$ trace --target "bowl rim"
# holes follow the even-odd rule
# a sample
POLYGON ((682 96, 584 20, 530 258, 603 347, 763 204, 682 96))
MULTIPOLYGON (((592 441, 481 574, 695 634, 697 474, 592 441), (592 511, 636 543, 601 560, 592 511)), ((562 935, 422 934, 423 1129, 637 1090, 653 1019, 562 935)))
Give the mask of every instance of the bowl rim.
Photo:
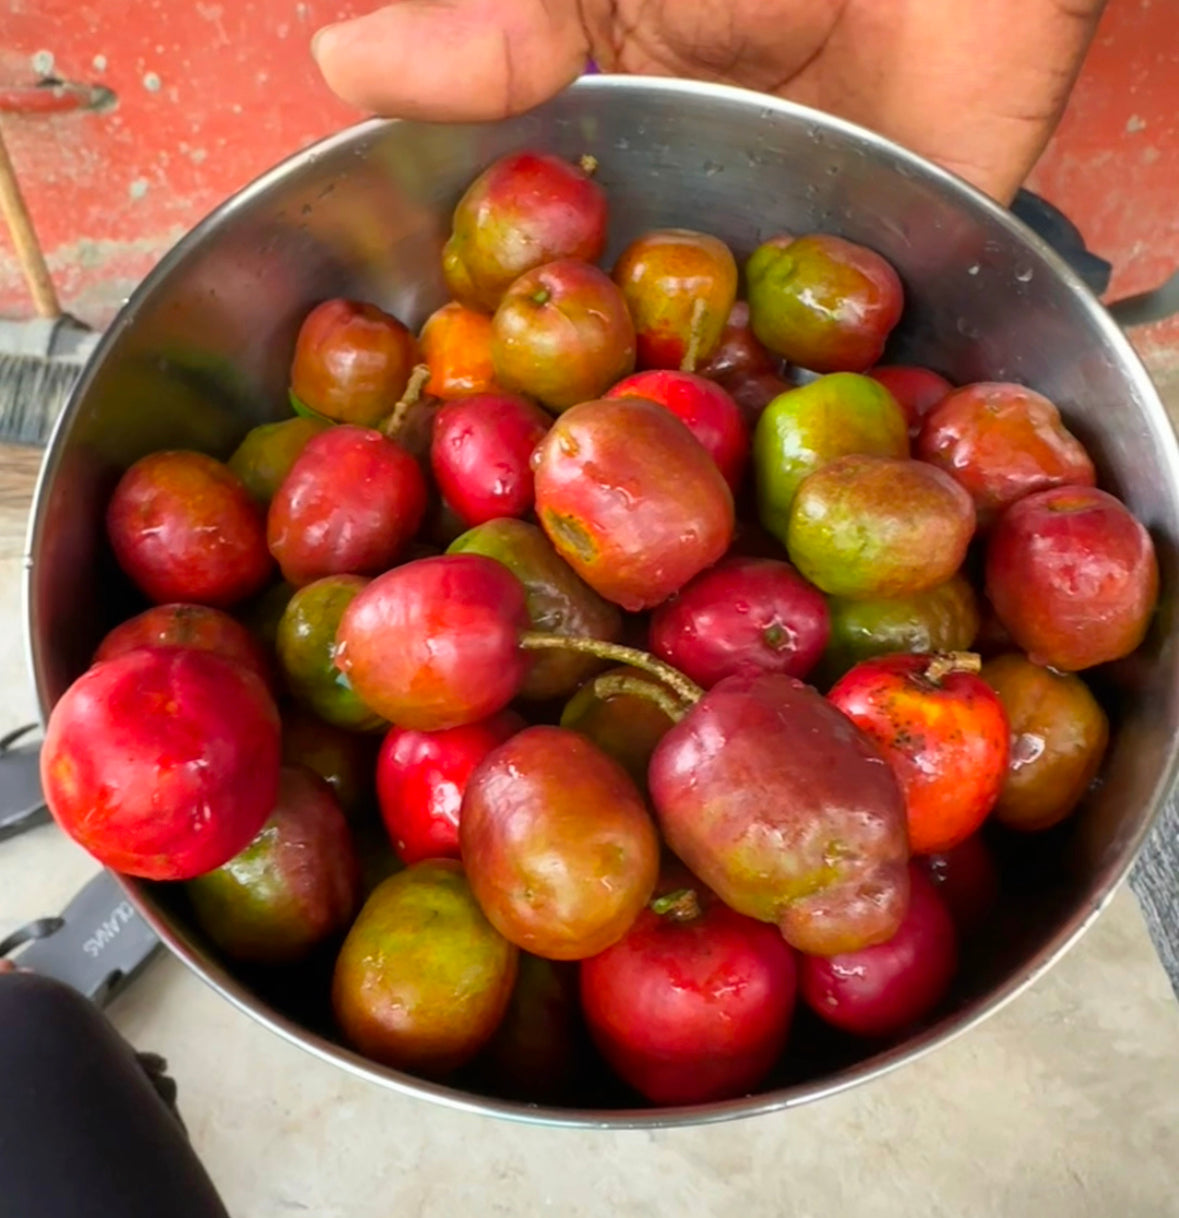
MULTIPOLYGON (((897 1045, 828 1076, 726 1101, 688 1106, 612 1109, 564 1108, 506 1100, 423 1079, 378 1064, 280 1014, 211 959, 141 882, 129 877, 116 877, 141 916, 177 958, 236 1008, 288 1042, 354 1075, 406 1096, 425 1099, 454 1110, 549 1127, 608 1129, 654 1129, 699 1125, 771 1113, 844 1092, 922 1058, 980 1025, 1030 987, 1073 947, 1118 893, 1158 818, 1179 771, 1179 736, 1173 738, 1150 799, 1150 810, 1114 865, 1107 867, 1097 892, 1076 911, 1030 960, 987 993, 897 1045)), ((660 93, 732 102, 837 134, 892 159, 914 178, 929 181, 970 209, 981 212, 1038 255, 1079 302, 1088 318, 1115 351, 1156 435, 1163 437, 1163 464, 1179 472, 1179 445, 1154 384, 1133 346, 1102 304, 1065 261, 1013 213, 957 175, 867 128, 797 103, 735 86, 660 76, 594 74, 581 77, 562 92, 592 96, 613 92, 660 93)), ((290 174, 332 152, 395 125, 423 125, 410 120, 369 118, 338 131, 283 159, 214 208, 162 257, 122 306, 97 345, 53 427, 37 479, 26 536, 22 599, 25 655, 43 724, 48 718, 47 680, 36 642, 35 560, 46 526, 48 491, 60 469, 65 443, 100 367, 161 284, 226 220, 290 174)))

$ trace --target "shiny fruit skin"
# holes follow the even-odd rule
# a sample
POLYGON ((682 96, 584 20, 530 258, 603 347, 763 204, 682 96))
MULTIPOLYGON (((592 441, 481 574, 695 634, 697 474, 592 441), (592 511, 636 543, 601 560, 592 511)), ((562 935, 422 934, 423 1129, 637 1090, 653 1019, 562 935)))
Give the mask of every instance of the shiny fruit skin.
POLYGON ((450 293, 466 307, 493 313, 509 287, 519 276, 543 264, 565 258, 595 263, 604 251, 606 239, 607 205, 605 191, 578 166, 556 156, 525 151, 500 158, 475 179, 458 203, 453 216, 452 232, 443 250, 443 271, 450 293))
POLYGON ((907 365, 878 365, 866 374, 885 387, 894 397, 905 413, 912 437, 916 437, 927 414, 954 389, 953 384, 943 376, 927 368, 907 365))
POLYGON ((248 845, 274 807, 279 783, 279 717, 266 687, 252 672, 210 652, 177 648, 140 648, 93 667, 70 686, 52 710, 41 754, 41 779, 46 802, 61 828, 104 865, 128 875, 159 880, 185 880, 222 865, 248 845))
POLYGON ((654 370, 634 374, 618 382, 605 394, 605 398, 636 397, 656 402, 666 408, 683 422, 713 458, 734 495, 738 492, 749 456, 750 436, 740 409, 725 389, 701 376, 678 371, 654 370))
POLYGON ((104 637, 93 657, 95 664, 143 647, 179 647, 210 651, 254 673, 269 688, 273 688, 274 676, 269 658, 262 646, 242 624, 222 611, 208 606, 192 604, 170 604, 154 606, 117 626, 104 637))
POLYGON ((748 302, 739 299, 733 304, 717 345, 710 357, 696 369, 700 374, 726 387, 752 377, 765 376, 781 376, 781 361, 769 353, 752 333, 748 302))
POLYGON ((950 850, 977 831, 994 807, 1007 773, 1009 754, 1009 724, 1000 699, 981 677, 972 672, 952 670, 940 677, 933 675, 941 659, 927 655, 887 655, 864 661, 852 669, 830 690, 829 699, 874 741, 892 767, 904 793, 911 849, 916 855, 950 850))
POLYGON ((922 869, 934 884, 962 938, 974 935, 985 929, 992 913, 999 900, 1001 886, 998 867, 993 854, 981 835, 976 833, 948 851, 913 858, 914 865, 922 869))
POLYGON ((427 504, 427 487, 419 465, 403 448, 373 429, 340 425, 310 440, 272 500, 267 521, 267 541, 286 581, 297 586, 334 574, 373 575, 388 569, 412 539, 421 524, 427 504))
POLYGON ((650 897, 659 872, 659 836, 637 789, 623 769, 581 735, 558 727, 535 726, 518 733, 486 757, 468 781, 460 816, 460 844, 474 895, 492 923, 506 938, 535 955, 554 960, 577 960, 596 954, 623 937, 650 897))
POLYGON ((958 573, 944 583, 906 597, 866 600, 853 600, 837 597, 828 598, 831 628, 829 642, 820 667, 827 684, 835 681, 860 662, 883 654, 970 651, 980 629, 980 610, 977 596, 968 580, 958 573))
POLYGON ((696 576, 683 590, 653 613, 650 631, 650 650, 706 689, 728 676, 778 673, 804 679, 823 653, 829 635, 829 617, 825 598, 786 562, 753 558, 729 558, 696 576))
POLYGON ((301 402, 325 418, 370 428, 391 412, 404 392, 417 358, 417 343, 411 332, 397 319, 373 304, 334 298, 319 304, 308 314, 299 331, 291 368, 291 390, 301 402))
POLYGON ((343 944, 336 963, 332 986, 332 1004, 344 1038, 364 1055, 385 1065, 430 1077, 442 1077, 472 1060, 492 1038, 506 1011, 517 975, 518 951, 494 930, 476 903, 459 863, 454 860, 426 860, 385 879, 369 896, 343 944))
POLYGON ((373 738, 334 726, 298 707, 291 707, 283 714, 282 737, 282 756, 285 764, 303 767, 318 775, 327 783, 346 818, 352 821, 366 804, 372 793, 375 746, 373 738))
POLYGON ((621 293, 605 273, 587 262, 557 261, 538 267, 513 282, 497 309, 492 322, 492 356, 497 382, 510 392, 527 394, 556 413, 598 396, 634 368, 635 350, 634 328, 621 293))
MULTIPOLYGON (((648 766, 655 747, 672 725, 672 719, 655 703, 640 695, 616 693, 601 697, 590 680, 565 705, 560 721, 560 726, 580 733, 624 768, 641 792, 646 790, 648 766)), ((623 666, 607 670, 604 676, 624 675, 636 681, 662 688, 656 679, 639 670, 623 666)))
POLYGON ((962 565, 975 527, 975 511, 969 495, 946 473, 922 462, 858 455, 838 458, 804 480, 794 498, 786 536, 787 552, 800 573, 827 594, 857 599, 908 597, 948 581, 962 565))
POLYGON ((200 926, 219 949, 232 959, 266 965, 292 964, 308 956, 316 947, 347 927, 359 904, 360 869, 348 825, 332 791, 319 776, 300 766, 282 767, 277 803, 260 832, 242 852, 215 870, 187 882, 186 890, 200 926))
POLYGON ((250 430, 229 459, 228 466, 241 480, 249 493, 263 506, 267 506, 310 439, 331 427, 331 423, 322 419, 294 417, 277 422, 261 425, 250 430))
POLYGON ((162 451, 143 457, 127 470, 116 487, 106 514, 107 533, 119 565, 149 600, 157 604, 184 602, 227 608, 257 593, 265 586, 274 568, 266 548, 264 516, 237 476, 223 464, 203 454, 189 451, 162 451))
POLYGON ((421 559, 398 568, 372 581, 345 611, 337 633, 336 664, 365 704, 397 726, 432 732, 484 719, 504 708, 517 694, 529 669, 529 658, 517 644, 528 623, 523 586, 504 566, 487 557, 463 554, 421 559))
POLYGON ((863 372, 878 363, 888 336, 901 317, 904 290, 893 267, 873 250, 829 234, 811 234, 790 240, 772 239, 756 249, 745 266, 753 333, 766 348, 792 363, 817 373, 863 372))
POLYGON ((504 394, 479 394, 446 404, 435 418, 429 459, 439 491, 458 517, 469 527, 499 518, 525 516, 534 504, 533 474, 530 463, 532 453, 549 428, 552 417, 522 397, 504 394))
POLYGON ((513 711, 502 711, 488 719, 431 733, 395 727, 388 732, 379 751, 376 774, 377 792, 381 815, 398 857, 408 866, 428 858, 459 858, 459 817, 463 794, 473 769, 495 748, 526 725, 513 711))
POLYGON ((786 1045, 795 1005, 797 971, 793 952, 773 927, 738 914, 710 895, 701 893, 701 912, 697 918, 681 922, 645 908, 622 941, 580 964, 582 1002, 591 1037, 616 1074, 655 1105, 697 1104, 735 1098, 754 1090, 777 1061, 786 1045))
POLYGON ((1009 768, 993 814, 995 820, 1011 829, 1028 831, 1046 830, 1061 822, 1075 810, 1100 769, 1109 738, 1108 718, 1081 678, 1043 668, 1017 654, 1006 654, 985 662, 980 676, 995 690, 1009 717, 1011 743, 1009 768))
POLYGON ((1145 636, 1158 599, 1158 568, 1153 542, 1145 527, 1115 497, 1095 488, 1061 487, 1035 493, 1010 506, 993 529, 986 556, 986 592, 999 618, 1018 647, 1034 662, 1070 673, 1118 659, 1135 651, 1145 636))
POLYGON ((651 231, 639 237, 624 250, 613 269, 613 280, 619 285, 634 321, 637 341, 637 366, 642 369, 681 369, 686 360, 696 366, 709 360, 718 347, 735 302, 738 277, 737 265, 729 248, 716 237, 686 229, 671 228, 651 231), (693 350, 692 335, 695 327, 698 339, 693 350))
POLYGON ((534 455, 538 520, 560 555, 597 593, 630 611, 653 607, 684 586, 695 575, 721 558, 732 541, 734 526, 733 498, 721 472, 686 426, 662 406, 640 399, 608 399, 575 406, 556 422, 534 455))
POLYGON ((430 369, 430 375, 423 390, 427 395, 445 400, 496 391, 491 349, 491 320, 487 314, 470 309, 452 300, 431 314, 422 328, 419 341, 422 359, 430 369))
POLYGON ((1096 485, 1095 465, 1081 444, 1065 427, 1056 406, 1043 396, 1020 385, 1005 383, 970 384, 949 394, 927 415, 917 442, 916 456, 949 472, 973 496, 980 523, 989 525, 1007 506, 1030 493, 1056 486, 1096 485))
MULTIPOLYGON (((535 524, 513 519, 500 519, 485 523, 461 535, 447 548, 449 554, 481 554, 504 565, 523 584, 530 627, 534 631, 618 642, 623 629, 619 609, 590 589, 558 554, 544 532, 535 524)), ((518 694, 523 699, 542 701, 570 696, 579 685, 602 667, 600 659, 584 653, 554 649, 534 653, 531 667, 518 694)))
POLYGON ((805 957, 799 963, 800 994, 805 1002, 822 1020, 852 1035, 868 1038, 896 1037, 930 1014, 946 996, 958 965, 957 935, 949 913, 930 880, 916 865, 911 868, 910 904, 904 920, 891 941, 860 951, 825 958, 805 957))
POLYGON ((798 488, 806 477, 839 457, 851 454, 870 454, 883 457, 908 458, 909 443, 904 413, 888 391, 868 377, 847 373, 836 373, 792 389, 771 401, 759 418, 753 440, 754 469, 760 521, 767 530, 784 542, 792 506, 798 488))
POLYGON ((901 923, 907 901, 909 852, 903 798, 895 777, 870 739, 813 689, 787 676, 729 677, 709 691, 659 742, 649 769, 649 787, 664 838, 679 858, 730 907, 758 920, 777 924, 787 942, 801 951, 832 955, 889 939, 901 923))
POLYGON ((776 374, 770 373, 741 377, 734 377, 726 383, 726 387, 751 429, 755 429, 762 414, 771 402, 780 395, 795 387, 776 374))
POLYGON ((369 583, 365 576, 339 575, 326 577, 298 590, 288 603, 278 626, 276 648, 279 663, 289 689, 296 702, 333 726, 352 731, 374 731, 382 726, 382 718, 365 704, 341 677, 335 663, 336 639, 339 624, 347 608, 369 583))

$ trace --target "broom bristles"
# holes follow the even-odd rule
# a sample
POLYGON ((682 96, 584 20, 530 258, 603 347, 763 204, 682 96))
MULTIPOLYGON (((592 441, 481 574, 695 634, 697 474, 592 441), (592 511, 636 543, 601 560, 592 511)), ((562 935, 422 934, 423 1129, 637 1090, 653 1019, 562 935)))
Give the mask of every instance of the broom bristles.
POLYGON ((0 353, 0 443, 35 446, 44 445, 56 420, 81 374, 84 365, 58 360, 0 353))

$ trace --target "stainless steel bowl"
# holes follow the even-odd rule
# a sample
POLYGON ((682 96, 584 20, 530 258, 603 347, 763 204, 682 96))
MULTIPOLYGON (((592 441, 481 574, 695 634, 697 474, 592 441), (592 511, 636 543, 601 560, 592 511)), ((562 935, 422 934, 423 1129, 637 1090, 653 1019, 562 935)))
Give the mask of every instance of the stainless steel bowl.
POLYGON ((1115 717, 1116 737, 1099 786, 1069 830, 1029 844, 1010 863, 1009 892, 986 943, 966 963, 951 1005, 937 1022, 899 1045, 853 1058, 819 1043, 794 1057, 760 1094, 726 1103, 665 1110, 625 1108, 607 1093, 574 1110, 518 1105, 456 1086, 434 1085, 373 1064, 341 1047, 324 1018, 218 959, 165 888, 128 883, 131 898, 175 954, 237 1007, 302 1047, 380 1085, 460 1108, 528 1121, 606 1127, 685 1125, 774 1110, 835 1092, 908 1062, 980 1022, 1051 966, 1096 917, 1127 873, 1172 781, 1179 730, 1175 557, 1179 526, 1179 451, 1157 395, 1131 347, 1095 298, 1051 251, 1008 214, 957 179, 874 135, 821 114, 753 93, 664 79, 593 77, 526 117, 482 127, 370 122, 341 133, 284 162, 217 210, 166 257, 115 320, 58 425, 42 470, 29 537, 27 623, 33 671, 43 712, 83 669, 100 634, 124 612, 126 594, 103 541, 103 504, 119 473, 138 457, 162 446, 197 447, 223 457, 249 425, 285 414, 286 375, 297 325, 314 302, 339 293, 369 298, 416 325, 444 299, 438 256, 453 205, 467 182, 494 157, 525 146, 597 158, 612 210, 612 253, 646 227, 678 225, 715 232, 742 256, 775 231, 831 230, 879 250, 900 270, 909 300, 890 358, 934 366, 956 380, 1020 379, 1054 399, 1097 458, 1104 484, 1124 497, 1157 538, 1165 592, 1152 636, 1141 653, 1101 674, 1102 692, 1115 717))

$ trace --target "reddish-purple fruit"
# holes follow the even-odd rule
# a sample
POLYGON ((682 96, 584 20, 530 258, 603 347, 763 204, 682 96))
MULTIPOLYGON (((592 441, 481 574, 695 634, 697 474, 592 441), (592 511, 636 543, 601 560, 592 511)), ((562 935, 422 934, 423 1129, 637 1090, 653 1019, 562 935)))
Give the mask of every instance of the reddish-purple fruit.
POLYGON ((417 357, 417 342, 405 324, 373 304, 334 298, 315 307, 301 325, 291 368, 291 392, 307 407, 330 420, 371 427, 392 411, 405 390, 417 357))
POLYGON ((706 891, 690 888, 668 891, 664 894, 643 911, 623 940, 581 964, 581 995, 590 1033, 601 1054, 620 1077, 652 1103, 662 1105, 697 1104, 737 1097, 754 1090, 779 1058, 788 1038, 796 997, 795 955, 774 928, 734 912, 706 891))
POLYGON ((528 671, 528 656, 518 647, 519 635, 529 624, 522 584, 507 568, 492 559, 470 554, 430 557, 403 565, 372 581, 347 607, 337 631, 336 664, 363 703, 377 714, 400 727, 433 732, 474 722, 501 711, 516 695, 528 671))
POLYGON ((748 378, 768 375, 780 376, 782 369, 781 361, 771 355, 753 334, 750 322, 749 307, 747 301, 739 300, 734 303, 715 349, 710 356, 698 369, 700 374, 718 382, 727 388, 748 378))
POLYGON ((551 417, 523 397, 505 394, 480 394, 451 401, 440 410, 434 421, 430 460, 435 479, 446 502, 466 525, 472 527, 501 517, 522 517, 532 510, 534 499, 533 475, 530 463, 532 453, 549 428, 551 417))
POLYGON ((986 593, 1004 627, 1033 662, 1071 673, 1127 656, 1141 644, 1158 600, 1158 567, 1153 543, 1145 527, 1114 496, 1092 487, 1058 487, 1033 494, 1012 505, 996 523, 987 549, 986 593))
POLYGON ((102 864, 125 874, 156 880, 186 880, 224 864, 248 845, 274 807, 279 781, 279 716, 264 683, 249 670, 209 651, 179 648, 139 648, 94 667, 73 683, 52 710, 41 755, 41 778, 47 804, 60 826, 102 864))
POLYGON ((581 168, 555 156, 525 151, 505 156, 488 167, 468 188, 454 211, 453 230, 443 250, 443 271, 450 293, 464 305, 492 313, 508 288, 519 276, 547 262, 568 258, 593 263, 601 257, 606 241, 607 203, 604 191, 581 168))
POLYGON ((953 384, 938 373, 924 367, 903 365, 880 365, 870 370, 867 374, 887 389, 905 412, 911 435, 916 437, 927 414, 946 396, 953 391, 953 384))
POLYGON ((608 398, 637 397, 653 401, 665 407, 683 422, 712 457, 736 496, 749 458, 750 436, 740 409, 730 395, 716 383, 691 373, 664 370, 635 373, 616 384, 604 395, 608 398))
POLYGON ((916 857, 912 862, 926 872, 943 900, 960 936, 964 937, 975 934, 985 927, 1000 895, 1000 876, 994 856, 980 834, 975 834, 948 851, 916 857))
POLYGON ((625 934, 652 894, 659 867, 659 839, 640 793, 622 767, 580 734, 561 728, 536 725, 517 734, 486 757, 468 781, 460 817, 460 845, 472 891, 490 921, 505 938, 535 955, 558 960, 584 959, 605 949, 625 934))
POLYGON ((635 367, 635 331, 622 294, 608 276, 590 263, 567 260, 546 264, 520 277, 508 288, 493 318, 491 351, 497 382, 509 391, 527 394, 556 412, 597 397, 635 367))
POLYGON ((709 691, 658 744, 649 771, 650 791, 665 839, 676 855, 730 907, 758 920, 777 924, 788 943, 804 952, 831 955, 886 941, 902 923, 908 897, 908 846, 903 795, 891 770, 867 736, 814 690, 788 676, 729 677, 709 691))
POLYGON ((269 580, 273 566, 267 549, 264 515, 241 482, 225 465, 203 454, 190 451, 164 451, 146 455, 129 468, 118 483, 107 510, 107 532, 118 563, 146 597, 155 603, 188 602, 226 608, 259 592, 269 580))
POLYGON ((717 349, 735 301, 738 275, 736 263, 728 246, 713 236, 685 229, 661 229, 644 234, 624 250, 614 268, 613 277, 621 289, 634 322, 637 339, 638 367, 692 370, 709 359, 717 349))
POLYGON ((899 320, 903 309, 903 287, 892 265, 871 249, 829 234, 815 234, 794 238, 774 238, 760 246, 745 265, 753 333, 768 349, 794 364, 815 372, 863 372, 878 362, 888 336, 899 320))
POLYGON ((298 587, 332 574, 371 575, 388 569, 417 532, 426 510, 427 488, 419 465, 404 449, 374 429, 340 425, 310 440, 271 502, 267 525, 268 543, 286 581, 298 587))
POLYGON ((823 654, 831 626, 825 598, 786 562, 765 559, 736 557, 725 560, 699 575, 651 616, 650 649, 706 689, 728 676, 779 673, 803 679, 823 654))
POLYGON ((863 950, 841 954, 827 958, 807 957, 800 962, 799 979, 802 998, 821 1019, 844 1031, 861 1037, 880 1038, 899 1035, 930 1014, 945 997, 957 968, 957 936, 952 918, 926 874, 915 865, 910 868, 910 897, 908 910, 899 929, 889 941, 863 950))
POLYGON ((631 611, 654 607, 687 583, 692 577, 721 558, 731 542, 734 528, 733 498, 727 483, 709 454, 681 421, 660 405, 635 397, 586 402, 560 416, 534 455, 537 516, 561 557, 599 594, 631 611))

